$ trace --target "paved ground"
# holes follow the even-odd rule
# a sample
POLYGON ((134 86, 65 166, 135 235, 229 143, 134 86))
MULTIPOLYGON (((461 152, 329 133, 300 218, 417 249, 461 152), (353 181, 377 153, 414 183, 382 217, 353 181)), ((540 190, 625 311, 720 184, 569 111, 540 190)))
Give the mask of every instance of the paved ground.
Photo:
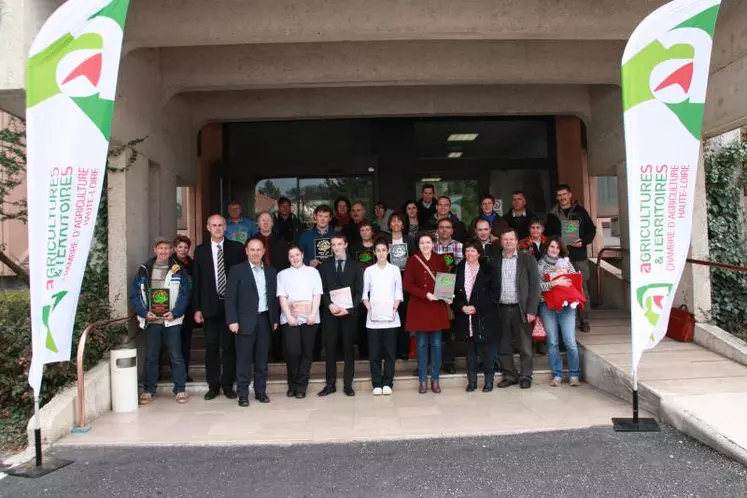
POLYGON ((747 469, 669 428, 658 434, 617 434, 607 427, 577 430, 492 437, 313 445, 232 447, 60 448, 55 451, 58 456, 75 459, 73 465, 36 481, 9 477, 0 481, 0 496, 17 498, 49 496, 59 498, 162 496, 166 497, 259 496, 430 496, 596 497, 747 496, 747 469))

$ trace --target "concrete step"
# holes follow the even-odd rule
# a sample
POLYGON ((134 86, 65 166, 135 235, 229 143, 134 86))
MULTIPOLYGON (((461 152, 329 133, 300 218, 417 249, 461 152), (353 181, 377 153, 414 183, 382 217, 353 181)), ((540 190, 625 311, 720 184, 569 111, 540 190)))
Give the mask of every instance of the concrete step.
MULTIPOLYGON (((454 391, 463 391, 467 383, 466 373, 459 373, 455 374, 441 374, 440 383, 443 390, 454 391)), ((271 396, 276 395, 284 395, 288 387, 285 377, 270 376, 267 385, 267 394, 271 396)), ((419 385, 418 377, 404 375, 400 376, 395 375, 394 390, 417 390, 419 385)), ((370 376, 354 378, 353 387, 359 394, 369 394, 372 389, 370 376)), ((186 391, 195 395, 203 395, 208 389, 208 384, 202 381, 187 383, 186 391)), ((309 383, 307 395, 315 395, 323 388, 325 382, 323 378, 312 378, 309 383)), ((533 383, 549 383, 551 379, 551 372, 547 370, 535 370, 533 377, 533 383)), ((171 395, 173 388, 173 383, 163 381, 158 383, 157 391, 158 395, 171 395)), ((342 379, 338 377, 338 392, 335 396, 345 396, 342 392, 342 379)), ((482 389, 482 375, 478 375, 478 387, 482 389)))

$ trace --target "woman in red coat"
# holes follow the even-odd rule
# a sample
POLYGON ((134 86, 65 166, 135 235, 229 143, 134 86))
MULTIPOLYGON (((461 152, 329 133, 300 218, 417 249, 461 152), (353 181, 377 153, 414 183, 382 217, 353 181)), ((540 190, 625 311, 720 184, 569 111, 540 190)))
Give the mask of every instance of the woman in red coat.
POLYGON ((417 236, 419 250, 407 261, 403 281, 404 291, 410 295, 406 318, 405 331, 416 333, 418 370, 420 384, 419 393, 427 393, 427 382, 428 348, 430 343, 432 372, 431 379, 431 388, 434 393, 440 393, 439 376, 442 358, 441 334, 443 330, 449 329, 450 325, 447 309, 449 304, 437 298, 433 293, 435 289, 435 277, 438 272, 448 272, 448 268, 442 256, 432 251, 435 241, 433 234, 422 232, 417 236))

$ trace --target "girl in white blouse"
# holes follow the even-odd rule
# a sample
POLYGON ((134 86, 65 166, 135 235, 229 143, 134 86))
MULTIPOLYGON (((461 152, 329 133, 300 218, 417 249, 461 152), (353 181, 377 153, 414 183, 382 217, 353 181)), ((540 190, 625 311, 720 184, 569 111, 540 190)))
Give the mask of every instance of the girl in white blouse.
POLYGON ((397 341, 397 334, 401 326, 398 308, 403 299, 402 278, 398 267, 388 262, 389 245, 385 239, 376 239, 374 246, 374 251, 377 263, 365 269, 362 302, 368 311, 366 323, 373 390, 374 395, 391 395, 392 391, 395 368, 395 360, 397 341), (384 362, 383 376, 381 361, 382 357, 384 362))

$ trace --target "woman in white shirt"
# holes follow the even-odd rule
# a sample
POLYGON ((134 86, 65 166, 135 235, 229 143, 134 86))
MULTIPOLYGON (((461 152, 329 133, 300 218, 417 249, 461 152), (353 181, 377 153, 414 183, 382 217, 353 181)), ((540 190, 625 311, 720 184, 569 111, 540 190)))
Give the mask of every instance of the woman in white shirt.
POLYGON ((284 351, 288 372, 288 386, 287 397, 305 398, 309 380, 313 350, 320 321, 319 308, 323 291, 322 283, 319 271, 303 263, 303 250, 296 244, 289 244, 288 255, 291 266, 277 274, 277 294, 282 312, 280 318, 284 351))
POLYGON ((368 334, 368 347, 374 395, 391 395, 392 391, 395 368, 395 359, 397 343, 397 335, 401 325, 398 308, 403 299, 402 282, 401 274, 398 267, 388 262, 389 248, 388 241, 382 238, 375 241, 374 250, 377 262, 364 271, 364 288, 362 298, 362 302, 368 310, 366 324, 368 334), (384 370, 382 374, 382 357, 384 364, 384 370))

